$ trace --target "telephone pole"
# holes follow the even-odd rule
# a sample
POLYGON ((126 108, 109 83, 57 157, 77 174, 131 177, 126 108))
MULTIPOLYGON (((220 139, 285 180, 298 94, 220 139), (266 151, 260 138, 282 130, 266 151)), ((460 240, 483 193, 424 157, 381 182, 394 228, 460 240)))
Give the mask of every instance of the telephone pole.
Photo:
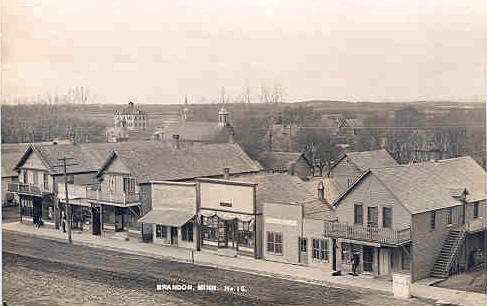
POLYGON ((71 207, 69 204, 68 188, 67 171, 67 164, 65 156, 63 159, 63 166, 65 190, 66 212, 66 217, 68 221, 68 241, 70 245, 72 242, 71 229, 72 225, 71 214, 71 207))
MULTIPOLYGON (((57 160, 62 163, 57 165, 60 167, 62 166, 62 170, 64 175, 65 199, 65 203, 64 207, 65 215, 67 220, 67 224, 68 240, 69 244, 72 244, 72 211, 70 203, 69 205, 68 183, 68 174, 67 167, 77 165, 77 163, 73 163, 73 162, 68 164, 68 160, 72 160, 72 158, 63 157, 57 160)), ((63 220, 61 220, 62 224, 63 220)))

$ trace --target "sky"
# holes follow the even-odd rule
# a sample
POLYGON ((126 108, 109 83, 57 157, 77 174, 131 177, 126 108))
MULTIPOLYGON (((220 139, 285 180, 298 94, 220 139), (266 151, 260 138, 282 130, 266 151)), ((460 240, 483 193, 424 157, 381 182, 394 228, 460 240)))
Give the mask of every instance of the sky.
POLYGON ((8 102, 15 99, 47 94, 62 95, 71 87, 82 86, 88 88, 97 103, 121 104, 133 99, 140 103, 182 103, 186 95, 192 103, 213 102, 221 96, 222 88, 230 101, 238 100, 242 93, 249 87, 252 101, 257 101, 259 88, 282 88, 284 101, 318 99, 360 101, 392 101, 443 100, 477 102, 485 101, 486 91, 487 25, 487 0, 294 0, 228 0, 224 1, 178 0, 137 1, 133 0, 19 0, 13 1, 2 0, 1 15, 2 46, 2 98, 8 102))

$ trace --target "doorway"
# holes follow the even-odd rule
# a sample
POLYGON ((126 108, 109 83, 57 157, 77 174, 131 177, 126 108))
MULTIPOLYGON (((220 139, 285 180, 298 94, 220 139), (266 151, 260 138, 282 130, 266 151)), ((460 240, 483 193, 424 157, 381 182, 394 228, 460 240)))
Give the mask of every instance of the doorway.
POLYGON ((237 220, 228 220, 230 221, 225 221, 226 234, 227 240, 227 247, 235 248, 237 247, 238 239, 238 224, 237 220))
POLYGON ((171 245, 177 245, 178 243, 178 228, 176 227, 171 227, 171 245))
POLYGON ((364 246, 363 249, 363 270, 367 272, 373 272, 374 260, 374 247, 366 246, 364 246))
POLYGON ((101 230, 100 213, 99 208, 95 207, 91 207, 92 217, 92 234, 95 235, 101 235, 101 230))

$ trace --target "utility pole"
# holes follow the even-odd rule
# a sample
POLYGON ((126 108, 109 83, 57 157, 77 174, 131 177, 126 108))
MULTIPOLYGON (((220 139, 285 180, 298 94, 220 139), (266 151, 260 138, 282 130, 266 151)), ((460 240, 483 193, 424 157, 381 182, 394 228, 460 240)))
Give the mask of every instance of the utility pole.
MULTIPOLYGON (((59 165, 58 163, 58 166, 62 166, 62 171, 64 176, 65 198, 65 203, 64 208, 65 214, 67 221, 67 223, 68 241, 70 245, 72 242, 72 211, 71 206, 69 203, 68 184, 68 180, 67 167, 77 165, 77 163, 69 163, 68 165, 68 160, 73 159, 71 158, 63 157, 59 159, 57 160, 63 164, 59 165)), ((62 224, 62 219, 61 222, 62 224)))
POLYGON ((65 190, 66 211, 66 215, 68 222, 68 241, 70 245, 72 242, 71 229, 72 225, 71 221, 71 207, 69 204, 68 188, 67 171, 67 166, 66 159, 67 158, 63 157, 63 166, 65 190))

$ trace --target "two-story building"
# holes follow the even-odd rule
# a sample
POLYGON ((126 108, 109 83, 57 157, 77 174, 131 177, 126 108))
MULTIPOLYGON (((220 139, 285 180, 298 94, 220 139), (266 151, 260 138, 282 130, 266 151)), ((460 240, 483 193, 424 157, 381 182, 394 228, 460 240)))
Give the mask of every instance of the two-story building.
POLYGON ((364 173, 343 193, 332 203, 338 222, 325 222, 324 235, 336 240, 336 265, 338 270, 350 271, 353 256, 359 256, 359 271, 380 275, 388 275, 397 270, 409 271, 413 281, 430 276, 445 277, 461 269, 465 269, 474 262, 482 259, 484 253, 483 246, 485 226, 484 211, 486 197, 485 192, 485 172, 471 157, 426 162, 418 164, 369 169, 364 173))
MULTIPOLYGON (((199 213, 201 217, 201 247, 205 249, 216 250, 220 252, 238 255, 247 255, 256 258, 267 258, 267 252, 263 246, 271 243, 264 233, 264 207, 268 202, 290 204, 299 201, 304 201, 308 193, 303 181, 297 177, 284 174, 259 174, 255 175, 228 179, 198 179, 199 193, 199 213)), ((281 252, 278 245, 273 252, 281 252)))
POLYGON ((261 171, 260 164, 250 159, 238 144, 225 143, 219 144, 195 144, 184 142, 177 142, 170 145, 157 141, 148 143, 135 149, 121 147, 110 153, 106 161, 97 174, 100 184, 96 186, 96 190, 88 190, 88 200, 101 208, 103 216, 103 228, 112 228, 116 231, 130 231, 138 235, 143 232, 145 240, 155 240, 152 234, 154 226, 168 226, 177 227, 172 224, 165 224, 167 219, 158 220, 154 215, 162 215, 151 211, 156 206, 160 209, 166 205, 162 198, 155 195, 153 190, 162 188, 157 182, 163 181, 182 182, 194 182, 195 179, 203 177, 212 177, 216 178, 224 176, 224 168, 231 168, 229 175, 234 176, 253 174, 261 171), (139 219, 147 214, 143 219, 139 219))
POLYGON ((45 145, 39 144, 31 144, 21 156, 13 169, 19 176, 18 182, 9 184, 8 190, 16 195, 19 199, 21 220, 25 221, 29 220, 35 223, 40 220, 44 223, 53 225, 59 227, 61 217, 62 205, 59 205, 59 199, 58 195, 60 182, 64 182, 65 172, 70 185, 76 184, 80 181, 90 181, 90 177, 94 176, 100 165, 96 160, 92 159, 80 145, 68 144, 45 145), (64 162, 66 162, 66 169, 64 169, 64 162))
POLYGON ((325 199, 331 204, 340 194, 344 192, 360 177, 370 168, 388 167, 398 165, 398 163, 391 157, 387 151, 382 149, 380 150, 358 152, 344 152, 331 167, 331 168, 325 176, 323 180, 325 189, 325 199))

